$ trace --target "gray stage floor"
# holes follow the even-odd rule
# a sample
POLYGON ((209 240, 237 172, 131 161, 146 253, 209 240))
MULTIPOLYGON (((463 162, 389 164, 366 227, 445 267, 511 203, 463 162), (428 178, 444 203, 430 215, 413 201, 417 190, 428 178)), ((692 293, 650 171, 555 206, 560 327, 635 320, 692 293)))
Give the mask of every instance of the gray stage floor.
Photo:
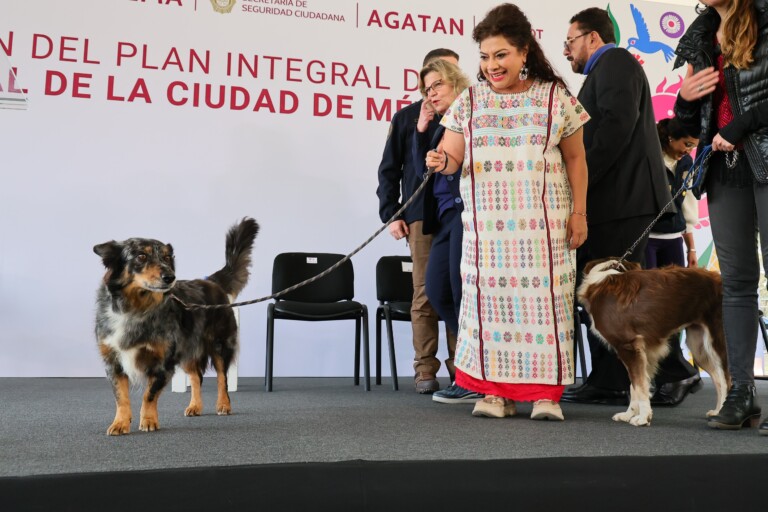
MULTIPOLYGON (((166 391, 159 400, 161 430, 148 434, 137 430, 140 392, 134 392, 132 434, 114 438, 104 434, 114 415, 114 401, 109 384, 102 378, 0 378, 0 476, 12 476, 234 465, 357 460, 392 461, 447 459, 472 460, 556 457, 741 454, 768 454, 768 436, 758 436, 755 429, 727 432, 708 429, 703 415, 714 405, 714 389, 707 378, 704 389, 675 408, 656 408, 651 428, 639 428, 613 422, 610 417, 622 407, 563 404, 566 422, 536 422, 529 419, 530 404, 520 404, 517 417, 501 419, 472 418, 472 404, 451 405, 434 403, 429 396, 414 393, 408 378, 401 378, 401 391, 393 392, 388 379, 368 393, 352 385, 352 378, 276 378, 272 394, 264 391, 262 378, 240 378, 239 391, 232 393, 233 415, 221 418, 212 413, 215 400, 214 378, 204 382, 205 411, 202 417, 186 418, 182 414, 190 395, 166 391)), ((758 382, 758 391, 768 415, 768 382, 758 382)))

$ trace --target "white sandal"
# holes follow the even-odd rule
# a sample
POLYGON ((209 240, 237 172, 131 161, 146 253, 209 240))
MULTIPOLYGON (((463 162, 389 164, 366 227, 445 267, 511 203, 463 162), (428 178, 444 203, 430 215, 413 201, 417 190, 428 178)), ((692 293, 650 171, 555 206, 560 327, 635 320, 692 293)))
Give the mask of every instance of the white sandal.
POLYGON ((497 396, 486 395, 486 397, 476 403, 472 412, 472 416, 480 416, 496 418, 503 418, 509 416, 514 416, 516 413, 516 407, 514 402, 497 396))
POLYGON ((530 418, 534 420, 554 420, 563 421, 564 417, 563 413, 558 403, 547 399, 537 400, 534 404, 530 418))

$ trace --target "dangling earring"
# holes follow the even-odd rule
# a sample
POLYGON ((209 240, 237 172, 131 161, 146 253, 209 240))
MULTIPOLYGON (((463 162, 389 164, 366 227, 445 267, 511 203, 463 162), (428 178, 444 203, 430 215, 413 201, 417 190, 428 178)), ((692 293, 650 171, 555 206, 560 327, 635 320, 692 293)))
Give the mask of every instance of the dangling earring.
POLYGON ((528 78, 529 71, 527 65, 524 63, 519 73, 519 79, 522 83, 523 82, 528 78))

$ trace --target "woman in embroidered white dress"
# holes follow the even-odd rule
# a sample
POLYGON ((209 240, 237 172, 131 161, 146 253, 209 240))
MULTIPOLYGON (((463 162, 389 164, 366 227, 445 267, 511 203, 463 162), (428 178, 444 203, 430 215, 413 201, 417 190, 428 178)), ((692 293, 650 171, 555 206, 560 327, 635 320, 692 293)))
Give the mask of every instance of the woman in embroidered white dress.
POLYGON ((590 118, 545 57, 526 17, 516 5, 504 4, 492 9, 472 32, 480 50, 479 83, 465 90, 453 103, 441 122, 447 129, 441 145, 427 155, 426 165, 448 175, 461 171, 460 187, 465 207, 463 214, 462 298, 455 363, 457 385, 487 395, 474 407, 473 416, 502 417, 516 415, 515 402, 534 402, 531 419, 564 419, 558 403, 565 385, 573 382, 575 250, 587 239, 586 208, 587 171, 581 126, 590 118))

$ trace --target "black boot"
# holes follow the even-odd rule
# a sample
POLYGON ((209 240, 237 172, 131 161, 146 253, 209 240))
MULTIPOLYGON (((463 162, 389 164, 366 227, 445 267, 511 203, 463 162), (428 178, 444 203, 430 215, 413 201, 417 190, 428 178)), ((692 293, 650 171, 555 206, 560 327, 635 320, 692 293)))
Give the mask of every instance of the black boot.
POLYGON ((756 427, 760 419, 761 409, 755 402, 756 389, 753 383, 734 383, 728 393, 719 414, 710 418, 707 425, 712 428, 730 430, 738 430, 748 423, 750 427, 756 427))

